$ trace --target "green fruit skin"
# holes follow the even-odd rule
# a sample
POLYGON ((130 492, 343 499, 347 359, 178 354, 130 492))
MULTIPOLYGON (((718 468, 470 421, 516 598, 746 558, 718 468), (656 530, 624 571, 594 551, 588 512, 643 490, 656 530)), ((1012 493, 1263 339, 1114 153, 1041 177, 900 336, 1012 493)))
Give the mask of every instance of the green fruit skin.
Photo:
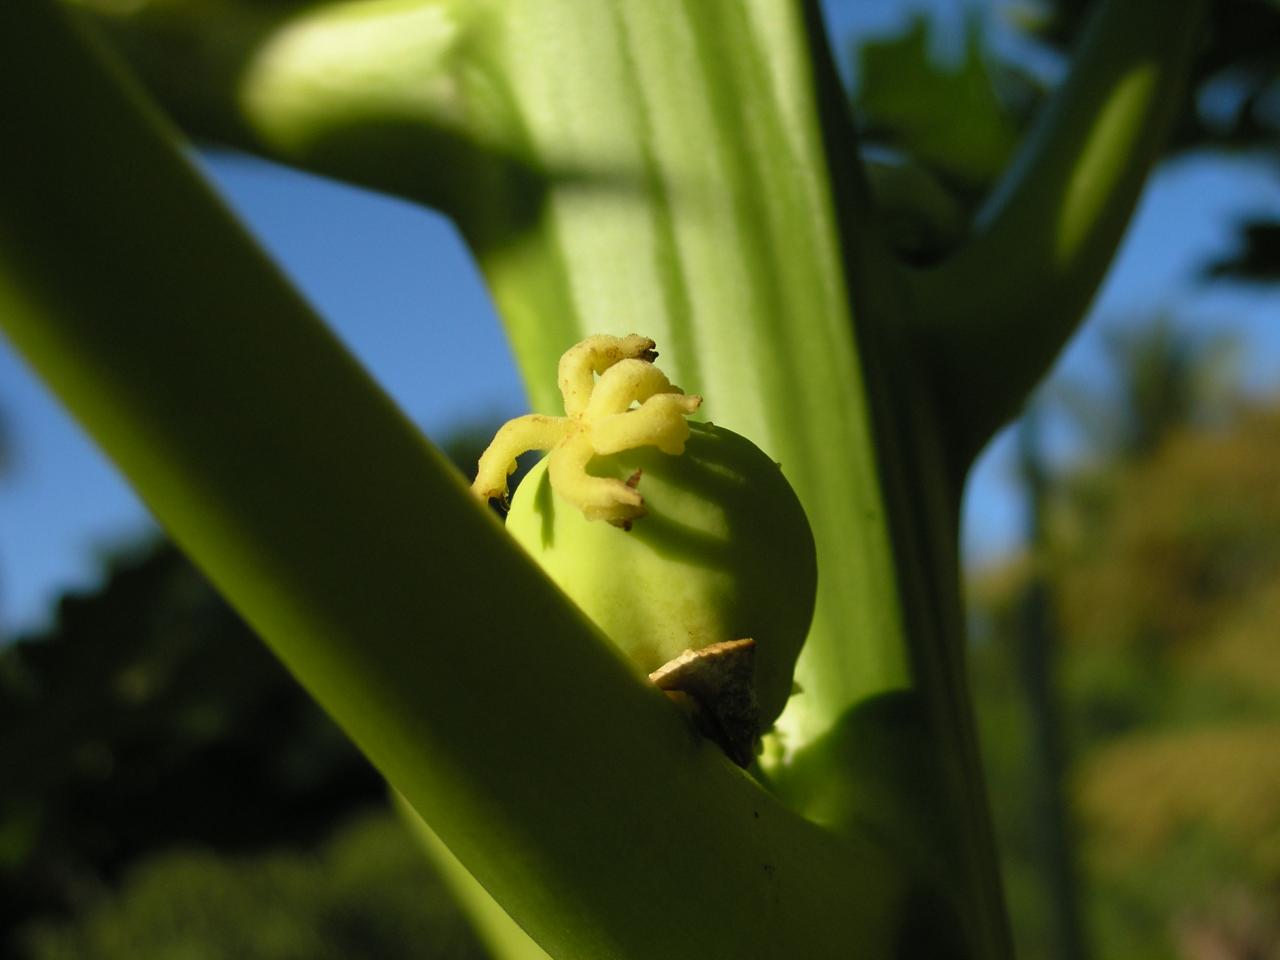
POLYGON ((773 724, 792 692, 794 667, 813 616, 817 573, 814 540, 802 507, 778 465, 748 440, 723 428, 691 422, 691 433, 684 455, 671 456, 647 447, 592 460, 590 473, 624 480, 641 470, 638 488, 648 511, 627 531, 599 520, 591 521, 552 491, 544 458, 522 481, 512 501, 506 527, 570 598, 628 655, 648 673, 685 651, 716 642, 749 637, 756 641, 756 690, 764 728, 773 724))

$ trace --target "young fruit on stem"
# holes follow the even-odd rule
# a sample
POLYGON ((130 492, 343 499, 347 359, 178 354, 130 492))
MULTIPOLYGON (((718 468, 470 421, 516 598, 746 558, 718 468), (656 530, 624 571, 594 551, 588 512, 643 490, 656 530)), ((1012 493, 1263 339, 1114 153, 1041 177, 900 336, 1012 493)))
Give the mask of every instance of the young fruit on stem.
POLYGON ((670 696, 690 707, 699 726, 744 767, 752 761, 759 734, 773 724, 791 694, 794 666, 812 618, 816 589, 816 559, 812 535, 803 511, 779 466, 745 438, 722 428, 686 420, 701 404, 700 397, 685 395, 654 366, 654 342, 635 335, 627 337, 594 336, 570 349, 561 360, 559 375, 566 417, 530 415, 506 423, 482 457, 473 490, 481 499, 506 498, 506 482, 518 454, 533 448, 551 451, 522 482, 511 504, 506 527, 562 589, 670 696))

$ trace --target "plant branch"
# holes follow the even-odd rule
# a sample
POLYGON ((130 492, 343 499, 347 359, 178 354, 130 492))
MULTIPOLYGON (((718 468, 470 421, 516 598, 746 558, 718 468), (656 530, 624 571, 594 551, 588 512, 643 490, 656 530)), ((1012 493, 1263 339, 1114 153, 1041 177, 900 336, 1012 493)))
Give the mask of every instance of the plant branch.
POLYGON ((540 948, 478 882, 406 800, 399 794, 393 792, 392 801, 398 813, 413 832, 456 900, 463 908, 475 930, 494 960, 551 960, 548 954, 540 948))
POLYGON ((86 15, 111 41, 170 115, 192 136, 237 147, 300 168, 404 196, 458 215, 480 173, 519 165, 501 139, 501 125, 490 121, 502 108, 490 95, 486 78, 472 64, 470 52, 484 5, 437 0, 347 0, 264 4, 250 0, 162 0, 127 6, 108 0, 72 0, 70 8, 86 15))
POLYGON ((911 277, 918 326, 941 376, 940 403, 956 416, 958 460, 965 463, 1016 410, 1074 331, 1111 262, 1150 169, 1179 107, 1184 77, 1204 11, 1204 0, 1103 0, 1086 29, 1068 78, 1038 118, 1010 169, 979 216, 973 236, 947 261, 911 277))
POLYGON ((550 953, 586 957, 777 957, 804 943, 807 956, 888 955, 897 932, 903 870, 866 838, 836 838, 787 810, 686 727, 682 719, 546 580, 470 497, 457 473, 430 447, 258 251, 184 159, 167 129, 116 70, 82 43, 56 8, 41 0, 11 0, 0 6, 0 124, 13 148, 0 152, 0 326, 121 468, 166 527, 475 876, 550 953))

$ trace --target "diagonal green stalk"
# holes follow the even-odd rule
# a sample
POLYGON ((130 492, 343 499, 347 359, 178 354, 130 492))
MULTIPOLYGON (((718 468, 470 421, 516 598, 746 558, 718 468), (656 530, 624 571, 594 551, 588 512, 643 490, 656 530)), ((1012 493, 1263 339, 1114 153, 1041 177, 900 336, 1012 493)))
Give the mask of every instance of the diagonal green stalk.
POLYGON ((393 794, 393 803, 397 811, 415 834, 457 901, 470 918, 478 934, 491 955, 499 960, 552 960, 510 917, 449 849, 430 827, 399 794, 393 794))
POLYGON ((110 0, 76 0, 69 7, 112 39, 182 127, 196 137, 233 144, 326 174, 414 197, 448 210, 451 200, 464 200, 478 168, 503 165, 503 143, 488 142, 461 122, 465 87, 458 82, 457 72, 475 10, 452 0, 348 0, 344 2, 264 4, 253 0, 176 0, 123 6, 110 0), (407 153, 423 159, 409 165, 401 160, 407 153))
POLYGON ((1205 0, 1111 0, 1098 4, 1084 32, 1068 78, 1041 113, 1010 168, 981 212, 971 238, 943 264, 912 276, 915 321, 938 371, 938 388, 954 411, 957 457, 965 464, 1016 410, 1074 332, 1114 256, 1147 177, 1182 102, 1183 82, 1205 12, 1205 0))
POLYGON ((677 712, 604 642, 470 498, 459 478, 383 395, 258 252, 177 152, 166 129, 42 0, 14 0, 0 8, 0 122, 17 149, 0 155, 0 320, 6 333, 129 477, 159 518, 481 882, 554 955, 590 957, 777 957, 803 942, 810 957, 844 957, 853 943, 876 955, 890 952, 902 919, 903 869, 865 837, 835 837, 790 812, 688 730, 677 712))

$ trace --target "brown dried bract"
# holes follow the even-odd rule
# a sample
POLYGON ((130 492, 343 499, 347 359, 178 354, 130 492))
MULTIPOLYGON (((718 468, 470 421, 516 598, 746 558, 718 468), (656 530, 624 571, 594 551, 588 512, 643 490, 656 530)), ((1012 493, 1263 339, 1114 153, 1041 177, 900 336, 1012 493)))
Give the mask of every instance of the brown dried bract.
POLYGON ((694 650, 687 650, 650 674, 648 679, 679 703, 686 705, 692 702, 694 719, 700 731, 718 744, 735 763, 746 768, 753 762, 760 731, 760 714, 754 691, 755 640, 748 638, 716 643, 694 650))

